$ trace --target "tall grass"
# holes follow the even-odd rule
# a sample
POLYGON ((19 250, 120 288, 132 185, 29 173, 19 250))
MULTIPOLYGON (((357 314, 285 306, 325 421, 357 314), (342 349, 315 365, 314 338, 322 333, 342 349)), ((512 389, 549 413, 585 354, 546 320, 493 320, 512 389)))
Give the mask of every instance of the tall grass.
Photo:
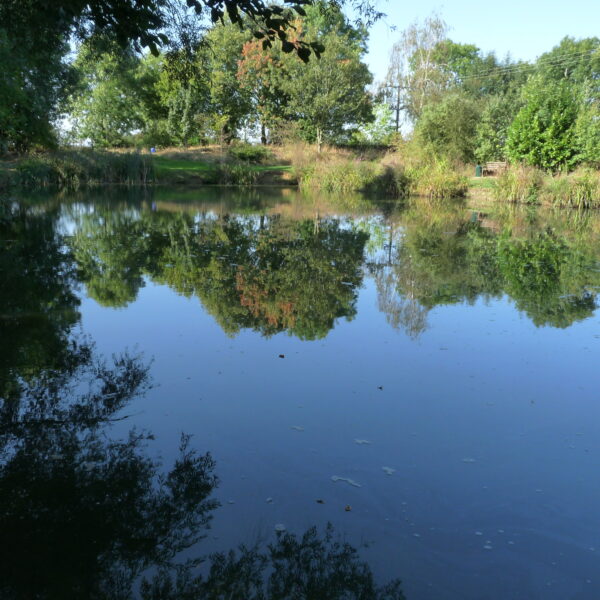
POLYGON ((549 204, 560 207, 587 208, 600 208, 600 172, 592 170, 584 170, 570 174, 548 175, 538 169, 522 166, 513 166, 497 178, 494 188, 494 195, 497 200, 514 203, 549 204))
POLYGON ((301 187, 307 187, 336 192, 360 191, 398 198, 402 198, 412 195, 423 196, 432 199, 444 199, 464 196, 468 188, 468 179, 456 172, 444 161, 435 161, 431 164, 406 167, 395 162, 379 162, 339 159, 315 163, 303 168, 298 175, 301 187))
POLYGON ((584 170, 568 175, 561 175, 547 178, 544 182, 544 186, 540 195, 542 202, 550 203, 556 206, 563 206, 577 208, 596 208, 600 207, 600 172, 591 170, 584 170))
POLYGON ((360 191, 395 196, 399 195, 393 170, 378 163, 356 160, 339 159, 329 162, 318 162, 306 167, 297 175, 300 187, 323 190, 331 192, 345 192, 360 191))
POLYGON ((100 152, 85 149, 74 151, 68 151, 29 157, 18 162, 15 171, 16 184, 29 188, 50 187, 77 189, 82 186, 112 183, 132 185, 144 185, 153 182, 154 178, 152 163, 149 157, 136 153, 122 153, 100 152))
POLYGON ((408 188, 410 195, 420 196, 435 200, 464 197, 468 189, 468 179, 456 171, 450 164, 443 160, 434 160, 430 163, 407 167, 404 171, 404 176, 408 184, 408 188))
POLYGON ((538 201, 540 191, 542 186, 543 178, 543 174, 540 170, 526 166, 520 165, 511 167, 498 176, 493 192, 496 199, 502 201, 516 203, 534 203, 538 201))
POLYGON ((215 176, 215 183, 226 185, 249 186, 255 185, 258 181, 259 173, 249 165, 245 163, 233 163, 223 162, 217 165, 215 176))

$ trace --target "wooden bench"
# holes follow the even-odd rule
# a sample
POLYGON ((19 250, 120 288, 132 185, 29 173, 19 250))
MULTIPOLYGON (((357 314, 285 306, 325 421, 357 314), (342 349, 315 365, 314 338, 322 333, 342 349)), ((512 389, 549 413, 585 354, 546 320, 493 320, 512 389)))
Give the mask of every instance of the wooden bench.
POLYGON ((496 161, 494 162, 487 162, 483 167, 482 172, 482 176, 489 175, 495 175, 504 172, 508 166, 507 162, 496 161))

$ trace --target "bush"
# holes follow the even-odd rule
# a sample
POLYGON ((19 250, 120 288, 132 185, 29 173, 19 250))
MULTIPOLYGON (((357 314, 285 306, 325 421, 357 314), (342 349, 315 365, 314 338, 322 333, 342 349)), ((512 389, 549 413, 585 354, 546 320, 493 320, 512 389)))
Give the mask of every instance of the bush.
POLYGON ((247 144, 244 143, 231 146, 228 151, 230 156, 236 160, 256 164, 263 163, 271 157, 271 152, 266 147, 257 145, 247 144))

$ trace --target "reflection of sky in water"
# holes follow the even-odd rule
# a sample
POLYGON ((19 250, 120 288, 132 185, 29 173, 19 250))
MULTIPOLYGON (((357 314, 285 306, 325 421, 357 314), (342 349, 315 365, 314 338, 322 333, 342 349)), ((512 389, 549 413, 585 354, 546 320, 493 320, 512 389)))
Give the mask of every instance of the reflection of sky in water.
MULTIPOLYGON (((181 430, 193 434, 193 447, 213 453, 221 483, 216 495, 224 506, 217 512, 208 544, 215 551, 269 539, 277 523, 297 532, 330 521, 354 544, 369 543, 363 554, 381 579, 399 576, 409 599, 600 598, 600 530, 598 460, 600 456, 600 416, 596 371, 600 347, 598 312, 565 328, 536 327, 506 294, 432 307, 426 316, 427 326, 414 337, 391 327, 381 306, 372 265, 387 266, 404 241, 404 225, 390 229, 383 216, 373 215, 344 223, 342 229, 355 228, 372 233, 366 247, 363 286, 358 290, 357 315, 351 321, 341 318, 325 338, 306 342, 282 332, 268 339, 246 328, 229 338, 195 297, 185 298, 147 278, 135 301, 122 309, 103 308, 81 290, 82 329, 106 356, 124 348, 138 349, 153 360, 151 374, 157 386, 126 409, 135 416, 116 427, 124 431, 134 424, 153 431, 166 463, 174 459, 181 430)), ((243 220, 257 224, 257 216, 243 216, 243 220)))

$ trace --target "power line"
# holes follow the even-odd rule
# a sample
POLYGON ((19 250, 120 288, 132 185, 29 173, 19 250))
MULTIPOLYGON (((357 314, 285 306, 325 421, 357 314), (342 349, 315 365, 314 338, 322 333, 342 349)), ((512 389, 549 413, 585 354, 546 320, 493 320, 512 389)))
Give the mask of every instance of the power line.
MULTIPOLYGON (((461 82, 473 79, 479 79, 493 76, 498 74, 509 75, 523 70, 535 68, 541 66, 560 66, 578 58, 582 58, 600 51, 600 46, 593 49, 562 54, 558 56, 540 57, 536 63, 518 63, 510 65, 498 66, 459 78, 461 82)), ((452 67, 448 63, 434 65, 440 67, 452 67)))

